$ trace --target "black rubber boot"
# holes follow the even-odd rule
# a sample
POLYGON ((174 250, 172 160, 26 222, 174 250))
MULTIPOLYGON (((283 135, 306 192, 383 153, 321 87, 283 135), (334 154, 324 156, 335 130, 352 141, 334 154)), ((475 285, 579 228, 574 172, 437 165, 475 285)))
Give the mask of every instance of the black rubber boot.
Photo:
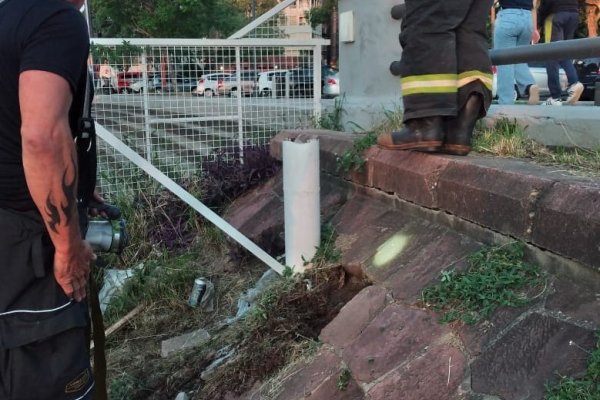
POLYGON ((443 118, 439 116, 412 119, 407 121, 400 131, 381 134, 377 140, 377 144, 383 148, 397 150, 415 150, 425 152, 434 152, 439 151, 444 137, 443 126, 443 118))
POLYGON ((457 117, 449 117, 444 120, 445 139, 440 152, 447 154, 466 156, 471 150, 472 135, 476 122, 479 118, 483 103, 480 94, 472 94, 467 100, 464 106, 459 112, 457 117))

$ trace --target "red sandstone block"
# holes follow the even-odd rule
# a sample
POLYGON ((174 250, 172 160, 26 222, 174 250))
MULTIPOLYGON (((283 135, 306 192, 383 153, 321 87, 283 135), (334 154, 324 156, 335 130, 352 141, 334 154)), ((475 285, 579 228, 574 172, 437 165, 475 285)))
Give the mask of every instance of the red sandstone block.
POLYGON ((451 333, 450 327, 446 325, 439 325, 434 314, 418 309, 398 304, 394 304, 387 307, 367 326, 359 337, 345 349, 342 355, 356 380, 361 383, 368 383, 376 380, 406 362, 415 358, 427 348, 451 333))
POLYGON ((369 399, 434 400, 456 400, 464 398, 460 393, 459 388, 465 377, 466 358, 462 352, 450 343, 445 343, 441 345, 436 345, 426 350, 425 354, 404 365, 391 373, 380 382, 376 383, 367 394, 369 399))
POLYGON ((554 181, 535 169, 526 170, 528 164, 522 163, 523 170, 500 169, 490 165, 478 165, 475 160, 455 160, 441 173, 437 190, 439 208, 457 216, 499 232, 526 240, 530 239, 532 231, 532 213, 541 194, 552 185, 554 181))
POLYGON ((539 247, 550 249, 564 256, 578 260, 596 268, 600 268, 600 187, 598 183, 566 182, 559 182, 551 188, 538 204, 535 213, 533 228, 532 242, 539 247))
POLYGON ((369 286, 364 289, 342 308, 336 318, 329 323, 322 331, 320 335, 320 340, 335 347, 337 350, 341 350, 357 338, 371 321, 384 307, 386 303, 386 295, 387 291, 382 286, 369 286))
POLYGON ((438 208, 438 182, 440 174, 446 169, 451 160, 443 157, 429 155, 417 152, 385 150, 373 148, 369 152, 369 170, 372 174, 371 182, 372 186, 388 193, 394 193, 402 199, 430 208, 438 208))

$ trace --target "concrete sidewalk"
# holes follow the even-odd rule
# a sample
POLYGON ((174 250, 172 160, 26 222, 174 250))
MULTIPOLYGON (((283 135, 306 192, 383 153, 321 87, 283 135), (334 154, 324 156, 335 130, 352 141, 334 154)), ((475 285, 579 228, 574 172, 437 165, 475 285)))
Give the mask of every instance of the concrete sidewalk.
MULTIPOLYGON (((576 376, 585 371, 587 352, 595 346, 594 332, 600 327, 600 273, 600 181, 596 179, 574 178, 556 170, 525 162, 473 156, 456 157, 383 150, 374 147, 367 151, 368 162, 364 173, 338 174, 336 158, 352 145, 352 135, 329 132, 282 132, 271 143, 272 154, 280 158, 282 141, 319 138, 321 149, 323 220, 332 219, 338 234, 337 247, 343 251, 342 265, 354 274, 367 276, 373 284, 359 293, 321 333, 320 338, 324 345, 314 360, 290 373, 278 400, 312 399, 428 400, 459 399, 543 399, 544 384, 556 382, 559 375, 576 376), (421 306, 421 290, 437 281, 441 271, 453 265, 465 265, 465 257, 486 244, 504 243, 517 238, 527 243, 527 257, 548 273, 548 285, 535 301, 523 307, 501 309, 489 320, 470 326, 457 323, 446 325, 438 323, 439 315, 421 306), (337 387, 342 376, 347 382, 343 391, 337 387)), ((272 243, 283 230, 281 183, 280 177, 237 202, 229 212, 229 221, 262 246, 272 243)))

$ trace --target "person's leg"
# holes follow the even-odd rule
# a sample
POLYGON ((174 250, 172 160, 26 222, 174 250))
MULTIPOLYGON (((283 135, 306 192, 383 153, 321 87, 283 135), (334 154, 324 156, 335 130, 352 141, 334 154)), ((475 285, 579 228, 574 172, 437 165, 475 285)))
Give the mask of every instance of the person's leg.
POLYGON ((401 80, 404 111, 404 126, 400 131, 381 134, 377 142, 380 147, 401 150, 416 150, 430 152, 438 151, 443 141, 442 117, 457 115, 457 62, 455 30, 465 17, 473 0, 407 0, 406 5, 406 14, 403 21, 400 39, 403 50, 401 62, 401 80))
POLYGON ((94 381, 90 365, 89 349, 86 345, 85 328, 75 328, 56 335, 46 340, 15 348, 10 350, 9 370, 11 375, 9 392, 11 400, 87 400, 93 398, 94 381), (33 386, 31 382, 37 383, 33 386))
MULTIPOLYGON (((561 60, 559 64, 566 74, 568 82, 567 93, 568 95, 565 104, 572 105, 578 102, 584 90, 583 84, 579 82, 579 77, 571 59, 561 60)), ((579 24, 579 14, 574 12, 569 13, 564 13, 563 21, 562 21, 565 40, 569 40, 574 38, 575 32, 579 24)))
POLYGON ((491 102, 491 87, 492 83, 491 66, 488 50, 487 29, 486 24, 488 13, 492 4, 492 0, 476 0, 471 3, 470 11, 457 30, 457 65, 459 78, 458 85, 458 103, 459 111, 457 117, 447 117, 444 122, 445 138, 442 151, 449 154, 464 155, 470 153, 472 133, 477 120, 485 116, 491 102))
MULTIPOLYGON (((520 23, 518 13, 520 10, 507 9, 499 11, 494 28, 494 39, 493 41, 495 49, 510 48, 514 48, 517 44, 518 33, 521 29, 519 25, 520 23)), ((508 65, 501 65, 497 66, 497 95, 499 104, 514 104, 515 64, 508 65)))
POLYGON ((401 61, 401 78, 404 109, 404 120, 433 116, 456 115, 457 110, 456 99, 457 63, 455 31, 467 14, 470 3, 474 0, 407 0, 406 5, 406 13, 401 34, 401 42, 403 49, 401 61))
MULTIPOLYGON (((539 101, 539 90, 532 75, 528 65, 525 63, 515 64, 515 80, 520 94, 526 94, 529 98, 529 104, 537 104, 539 101)), ((516 45, 521 46, 530 45, 533 31, 531 12, 527 10, 519 10, 519 15, 518 21, 520 28, 516 40, 516 45)))
MULTIPOLYGON (((546 66, 548 86, 551 96, 548 100, 547 104, 560 104, 561 92, 562 92, 559 79, 559 61, 547 61, 546 66)), ((562 22, 563 22, 563 13, 557 13, 549 16, 544 22, 545 30, 545 42, 556 42, 564 39, 564 34, 562 22)))
MULTIPOLYGON (((570 40, 574 38, 575 32, 578 26, 579 22, 579 13, 564 13, 562 20, 562 27, 564 34, 564 40, 570 40)), ((579 80, 575 67, 574 68, 573 63, 570 59, 568 60, 561 60, 560 65, 566 73, 568 80, 569 85, 576 84, 579 80)))

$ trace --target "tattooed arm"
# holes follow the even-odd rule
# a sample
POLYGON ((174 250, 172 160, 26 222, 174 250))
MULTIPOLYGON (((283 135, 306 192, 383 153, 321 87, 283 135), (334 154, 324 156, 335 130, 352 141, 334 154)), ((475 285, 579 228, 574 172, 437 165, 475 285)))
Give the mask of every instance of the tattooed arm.
POLYGON ((68 120, 69 109, 72 101, 72 94, 68 83, 64 78, 52 73, 41 71, 26 71, 21 73, 19 83, 19 98, 22 121, 21 133, 22 139, 22 157, 28 187, 33 199, 43 218, 55 248, 54 273, 57 281, 67 295, 79 301, 84 298, 90 261, 96 258, 88 243, 82 240, 78 223, 76 202, 77 176, 76 155, 68 120))

